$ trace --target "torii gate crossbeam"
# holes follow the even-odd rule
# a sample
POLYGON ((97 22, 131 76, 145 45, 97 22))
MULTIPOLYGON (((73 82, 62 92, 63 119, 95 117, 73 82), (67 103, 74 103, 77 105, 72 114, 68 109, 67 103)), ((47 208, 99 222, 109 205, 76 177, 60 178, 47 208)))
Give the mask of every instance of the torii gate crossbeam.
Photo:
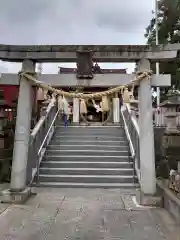
MULTIPOLYGON (((76 74, 45 74, 37 75, 36 77, 38 80, 43 82, 43 83, 51 85, 55 87, 73 87, 82 86, 87 87, 85 86, 92 87, 111 87, 115 86, 128 84, 135 78, 135 74, 118 74, 114 73, 116 74, 94 74, 94 78, 89 80, 85 79, 78 79, 76 78, 76 74)), ((158 86, 163 87, 172 85, 171 84, 171 76, 167 74, 165 75, 153 75, 151 79, 151 85, 155 87, 158 86)), ((0 84, 3 85, 19 85, 19 76, 16 74, 12 74, 6 73, 8 74, 2 74, 0 78, 0 84)))
POLYGON ((77 58, 77 52, 87 50, 93 52, 93 61, 104 62, 133 62, 145 58, 155 62, 168 61, 175 59, 177 57, 177 53, 180 49, 180 44, 171 44, 154 46, 144 45, 6 45, 0 44, 0 60, 4 61, 15 62, 21 62, 26 59, 30 59, 39 62, 76 62, 77 58))

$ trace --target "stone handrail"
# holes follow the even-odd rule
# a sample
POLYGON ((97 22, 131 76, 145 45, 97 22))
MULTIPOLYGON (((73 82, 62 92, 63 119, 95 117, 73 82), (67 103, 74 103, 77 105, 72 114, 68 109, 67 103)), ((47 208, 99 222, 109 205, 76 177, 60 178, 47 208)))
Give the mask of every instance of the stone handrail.
POLYGON ((54 99, 52 99, 43 115, 38 122, 34 128, 32 132, 30 137, 29 152, 29 157, 27 168, 27 184, 30 184, 33 180, 36 174, 37 174, 37 180, 38 178, 39 170, 39 166, 42 159, 44 155, 45 151, 54 132, 54 130, 58 116, 59 110, 58 110, 54 99))
POLYGON ((130 148, 131 156, 133 160, 134 166, 137 176, 140 182, 140 151, 139 141, 140 137, 139 132, 139 127, 137 123, 135 118, 132 116, 129 104, 124 104, 124 105, 121 109, 121 114, 124 125, 126 136, 128 140, 130 148))

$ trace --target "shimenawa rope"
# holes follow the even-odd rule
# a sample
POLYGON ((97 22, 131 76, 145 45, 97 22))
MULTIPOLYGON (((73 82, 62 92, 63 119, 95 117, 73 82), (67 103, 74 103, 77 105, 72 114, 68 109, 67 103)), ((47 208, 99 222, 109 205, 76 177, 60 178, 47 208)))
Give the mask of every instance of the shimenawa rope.
POLYGON ((124 91, 129 85, 133 89, 135 85, 139 84, 144 78, 149 77, 152 75, 152 71, 147 71, 143 72, 138 72, 135 79, 131 81, 131 83, 125 85, 121 85, 105 91, 88 94, 82 93, 72 92, 68 92, 54 88, 53 87, 38 80, 34 77, 35 73, 23 72, 19 72, 19 74, 21 77, 25 77, 25 78, 41 88, 49 91, 57 95, 63 96, 66 97, 78 98, 85 99, 92 99, 97 97, 101 97, 114 94, 115 93, 124 91))
MULTIPOLYGON (((94 98, 102 98, 102 103, 103 101, 103 97, 107 97, 109 95, 120 92, 123 96, 124 103, 125 102, 133 102, 132 98, 135 98, 133 97, 134 87, 135 85, 140 84, 138 83, 144 79, 144 78, 149 77, 152 75, 152 71, 146 71, 142 72, 137 72, 136 75, 136 79, 132 80, 130 84, 118 86, 105 91, 88 94, 73 92, 68 92, 54 88, 53 87, 38 80, 33 76, 37 74, 36 73, 26 72, 19 72, 19 76, 21 77, 25 77, 26 79, 30 81, 37 86, 45 90, 47 90, 62 98, 66 97, 77 98, 82 99, 80 100, 84 101, 84 99, 92 99, 92 102, 94 98), (132 87, 130 93, 128 90, 128 86, 132 87)), ((90 124, 85 118, 81 112, 81 118, 88 124, 90 124)), ((110 116, 109 112, 107 119, 103 122, 103 124, 107 123, 110 116)), ((58 100, 58 104, 60 104, 58 100)))

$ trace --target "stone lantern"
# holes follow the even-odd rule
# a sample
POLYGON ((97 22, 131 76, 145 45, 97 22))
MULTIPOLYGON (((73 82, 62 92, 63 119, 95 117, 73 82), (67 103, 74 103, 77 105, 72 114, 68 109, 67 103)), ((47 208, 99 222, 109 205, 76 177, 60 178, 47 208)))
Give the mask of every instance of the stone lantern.
POLYGON ((169 99, 160 104, 161 109, 163 107, 165 111, 164 110, 164 115, 166 124, 166 128, 165 133, 168 134, 168 133, 171 134, 179 135, 180 132, 177 127, 178 125, 178 120, 177 122, 179 115, 180 117, 180 93, 175 90, 170 90, 167 95, 169 99))
POLYGON ((169 112, 165 114, 166 123, 166 127, 165 132, 168 136, 168 134, 173 135, 171 134, 176 135, 180 135, 180 131, 177 127, 177 118, 180 116, 180 112, 169 112))
POLYGON ((164 115, 166 124, 166 126, 163 137, 162 146, 162 154, 164 161, 165 159, 167 169, 168 171, 168 177, 172 169, 177 171, 178 170, 178 166, 180 155, 180 131, 177 126, 177 119, 180 115, 179 109, 180 105, 180 94, 175 92, 175 93, 170 92, 168 98, 168 100, 162 103, 161 106, 162 107, 166 108, 166 111, 164 115))
POLYGON ((176 130, 178 124, 177 123, 178 118, 180 114, 179 115, 180 109, 180 93, 175 93, 171 91, 169 91, 167 95, 168 96, 168 100, 165 101, 160 104, 161 112, 162 112, 164 116, 163 116, 167 127, 166 131, 170 131, 171 128, 173 132, 174 130, 175 132, 175 128, 176 130))

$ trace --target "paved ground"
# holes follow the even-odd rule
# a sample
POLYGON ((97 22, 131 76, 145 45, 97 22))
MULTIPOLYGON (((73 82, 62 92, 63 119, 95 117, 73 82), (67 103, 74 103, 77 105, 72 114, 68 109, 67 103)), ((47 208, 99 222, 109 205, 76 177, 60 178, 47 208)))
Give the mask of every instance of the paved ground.
POLYGON ((33 197, 24 205, 0 205, 0 240, 75 240, 150 240, 160 240, 165 239, 178 240, 178 227, 165 210, 161 209, 145 209, 139 208, 133 203, 131 194, 135 194, 135 192, 130 192, 119 190, 93 189, 39 189, 37 195, 33 197))

